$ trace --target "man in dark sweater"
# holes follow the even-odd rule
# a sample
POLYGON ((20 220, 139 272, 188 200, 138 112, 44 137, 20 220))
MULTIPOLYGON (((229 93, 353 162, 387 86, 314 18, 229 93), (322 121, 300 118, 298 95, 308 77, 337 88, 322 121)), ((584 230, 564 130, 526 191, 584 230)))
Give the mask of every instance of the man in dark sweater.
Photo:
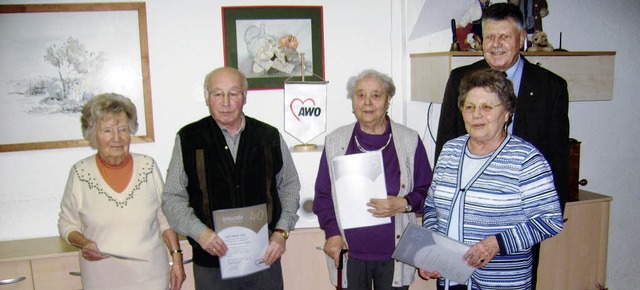
POLYGON ((300 183, 296 169, 286 143, 277 129, 267 124, 247 116, 243 112, 248 87, 246 77, 235 68, 223 67, 213 71, 206 76, 204 88, 206 102, 211 115, 185 126, 178 132, 163 194, 163 210, 172 228, 180 234, 187 236, 193 250, 195 284, 197 289, 283 289, 283 282, 280 258, 284 253, 289 231, 294 227, 298 217, 300 183), (270 268, 245 276, 222 280, 219 257, 229 254, 229 247, 216 232, 213 222, 212 212, 217 210, 247 207, 266 203, 270 238, 263 260, 270 268))

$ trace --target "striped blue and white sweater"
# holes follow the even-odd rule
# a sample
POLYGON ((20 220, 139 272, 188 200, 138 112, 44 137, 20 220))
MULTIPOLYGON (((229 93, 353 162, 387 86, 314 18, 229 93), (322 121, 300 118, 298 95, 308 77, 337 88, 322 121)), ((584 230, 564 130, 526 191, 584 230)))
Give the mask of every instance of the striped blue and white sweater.
MULTIPOLYGON (((435 166, 433 179, 425 204, 423 225, 446 235, 454 202, 458 197, 462 199, 462 224, 456 225, 463 243, 472 245, 491 235, 496 235, 500 248, 500 253, 485 266, 476 270, 471 278, 471 289, 531 289, 532 262, 531 247, 536 244, 559 233, 563 226, 562 215, 550 167, 540 152, 531 144, 516 136, 508 135, 490 159, 490 163, 472 184, 461 190, 460 183, 463 158, 469 134, 451 140, 445 144, 435 166)), ((441 286, 445 281, 440 279, 441 286)))

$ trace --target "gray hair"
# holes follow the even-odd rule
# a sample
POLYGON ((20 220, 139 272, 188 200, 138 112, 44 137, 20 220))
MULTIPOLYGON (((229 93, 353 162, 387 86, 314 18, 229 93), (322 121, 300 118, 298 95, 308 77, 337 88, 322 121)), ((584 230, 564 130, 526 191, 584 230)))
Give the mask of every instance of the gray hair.
POLYGON ((356 87, 359 82, 364 79, 369 78, 375 78, 381 82, 386 93, 390 98, 395 95, 396 89, 392 78, 385 74, 372 69, 367 69, 355 76, 350 77, 347 83, 347 97, 351 99, 355 91, 356 87))
POLYGON ((81 122, 81 127, 84 139, 88 140, 92 148, 96 149, 96 128, 97 122, 107 115, 112 115, 121 113, 125 113, 130 133, 132 135, 136 133, 138 129, 137 112, 135 104, 128 98, 116 93, 104 93, 95 96, 86 103, 82 109, 82 113, 80 118, 81 122))
POLYGON ((207 74, 206 75, 204 79, 203 90, 204 88, 204 94, 205 100, 207 99, 208 95, 208 87, 210 79, 211 76, 223 70, 230 70, 234 71, 242 77, 243 82, 243 86, 242 90, 245 91, 248 89, 249 85, 248 86, 248 81, 244 73, 241 71, 237 69, 230 67, 221 67, 213 70, 207 74))

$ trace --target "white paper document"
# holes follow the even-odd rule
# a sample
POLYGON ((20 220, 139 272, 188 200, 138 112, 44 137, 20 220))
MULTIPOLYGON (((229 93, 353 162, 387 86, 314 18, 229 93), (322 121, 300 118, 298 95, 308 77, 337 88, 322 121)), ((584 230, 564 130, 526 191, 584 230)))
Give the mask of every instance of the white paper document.
POLYGON ((224 241, 228 248, 226 255, 220 258, 220 266, 222 279, 234 278, 244 276, 269 268, 264 262, 263 257, 268 245, 267 211, 266 204, 263 204, 254 206, 213 211, 214 224, 217 235, 224 241))
POLYGON ((100 251, 101 254, 107 256, 119 259, 129 260, 133 260, 138 261, 148 262, 148 260, 134 257, 117 254, 112 253, 108 252, 100 251))
POLYGON ((335 199, 337 211, 336 214, 339 225, 344 229, 364 227, 390 223, 390 217, 382 218, 373 217, 373 213, 366 211, 371 208, 366 205, 371 198, 387 199, 387 195, 383 161, 381 151, 374 151, 365 153, 339 156, 332 159, 332 175, 335 182, 335 199))
POLYGON ((416 224, 409 224, 397 245, 392 257, 397 260, 415 267, 429 271, 436 271, 440 273, 442 277, 461 284, 465 284, 476 268, 467 265, 467 261, 463 260, 463 255, 467 252, 470 246, 428 229, 416 224))

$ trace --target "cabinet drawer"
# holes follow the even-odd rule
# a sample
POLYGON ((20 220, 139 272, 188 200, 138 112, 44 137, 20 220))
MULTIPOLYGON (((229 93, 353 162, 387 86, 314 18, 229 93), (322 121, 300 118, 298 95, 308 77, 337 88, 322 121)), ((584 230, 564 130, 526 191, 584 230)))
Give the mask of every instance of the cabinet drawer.
POLYGON ((34 289, 31 269, 29 261, 17 261, 15 262, 4 262, 0 263, 0 289, 5 290, 32 290, 34 289))
POLYGON ((33 280, 35 289, 82 289, 81 277, 75 275, 71 275, 70 272, 79 272, 79 258, 77 253, 68 253, 70 254, 53 258, 49 258, 35 259, 31 261, 31 264, 33 272, 33 280))

